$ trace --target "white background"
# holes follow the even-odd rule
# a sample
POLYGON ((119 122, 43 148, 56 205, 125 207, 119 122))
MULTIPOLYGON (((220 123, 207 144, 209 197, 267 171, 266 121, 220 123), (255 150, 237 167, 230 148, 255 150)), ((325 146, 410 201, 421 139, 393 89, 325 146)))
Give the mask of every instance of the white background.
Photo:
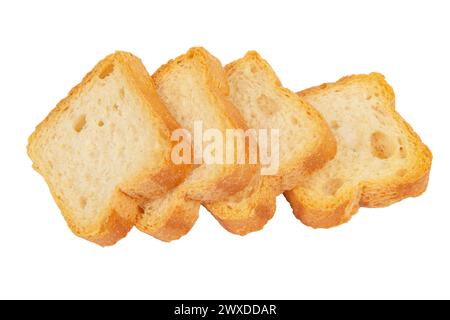
POLYGON ((313 1, 306 3, 299 1, 203 1, 77 1, 2 1, 0 5, 0 68, 1 139, 0 274, 0 298, 237 298, 450 298, 450 270, 449 149, 450 9, 448 1, 313 1), (261 231, 242 238, 226 233, 204 209, 193 231, 179 241, 167 244, 134 230, 114 247, 102 248, 72 235, 52 199, 43 179, 33 171, 25 150, 27 138, 34 128, 98 60, 118 49, 130 51, 142 58, 150 73, 166 61, 184 52, 191 46, 203 46, 226 63, 240 57, 249 49, 257 50, 271 63, 286 87, 296 91, 350 74, 377 71, 383 73, 396 91, 397 109, 412 125, 433 152, 434 160, 428 191, 421 197, 407 200, 384 209, 362 209, 348 224, 329 230, 314 230, 303 225, 294 218, 286 201, 280 197, 275 218, 261 231))

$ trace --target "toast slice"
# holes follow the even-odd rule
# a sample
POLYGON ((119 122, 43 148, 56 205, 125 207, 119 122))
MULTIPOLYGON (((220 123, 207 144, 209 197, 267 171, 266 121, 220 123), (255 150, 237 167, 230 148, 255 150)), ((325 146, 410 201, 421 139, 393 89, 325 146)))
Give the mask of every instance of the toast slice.
POLYGON ((29 139, 28 153, 33 162, 33 166, 45 179, 55 200, 72 231, 79 236, 102 245, 110 245, 126 235, 135 222, 139 209, 136 199, 144 198, 149 199, 159 197, 183 181, 192 167, 188 165, 173 165, 170 154, 174 144, 170 139, 170 133, 179 126, 157 96, 154 83, 139 59, 131 54, 123 52, 117 52, 108 56, 96 65, 74 89, 56 107, 36 129, 29 139))
POLYGON ((424 192, 427 185, 432 159, 432 154, 405 120, 396 112, 394 92, 381 74, 374 73, 367 75, 358 75, 345 77, 335 83, 326 84, 299 92, 299 96, 319 110, 329 123, 337 138, 338 150, 336 157, 324 167, 294 189, 284 194, 290 203, 297 218, 307 225, 316 228, 326 228, 336 226, 348 221, 360 206, 369 207, 383 207, 410 196, 417 196, 424 192))
POLYGON ((230 232, 242 235, 261 229, 274 214, 276 196, 287 190, 292 189, 313 172, 324 166, 336 154, 336 142, 330 129, 320 114, 296 94, 283 87, 270 65, 255 52, 249 52, 242 58, 230 64, 225 67, 231 91, 230 95, 232 102, 237 106, 250 128, 279 130, 279 168, 277 174, 260 176, 244 190, 230 197, 224 201, 203 203, 206 207, 223 226, 230 232))
MULTIPOLYGON (((203 131, 210 129, 219 130, 223 137, 228 129, 247 129, 246 124, 238 111, 229 99, 229 88, 225 73, 219 60, 202 48, 192 48, 186 54, 182 55, 159 68, 153 75, 159 95, 179 124, 194 136, 195 132, 195 123, 201 122, 203 131)), ((166 199, 160 199, 155 202, 150 201, 144 204, 144 213, 137 222, 137 228, 161 240, 168 241, 177 239, 189 231, 197 219, 199 206, 201 201, 216 201, 227 197, 239 191, 249 184, 253 177, 258 174, 259 167, 257 163, 253 164, 249 163, 248 147, 245 151, 245 164, 234 163, 230 164, 219 163, 199 164, 184 182, 174 190, 166 195, 166 199)), ((209 144, 204 141, 204 148, 209 144)))

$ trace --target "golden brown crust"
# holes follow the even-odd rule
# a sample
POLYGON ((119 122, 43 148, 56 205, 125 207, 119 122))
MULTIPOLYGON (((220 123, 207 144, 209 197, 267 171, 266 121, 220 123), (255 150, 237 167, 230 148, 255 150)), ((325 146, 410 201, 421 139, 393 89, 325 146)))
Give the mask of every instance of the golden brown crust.
POLYGON ((395 96, 394 92, 391 86, 384 80, 386 78, 380 73, 374 72, 369 74, 359 74, 355 75, 345 76, 341 78, 336 82, 324 83, 320 85, 305 89, 297 93, 301 97, 312 95, 337 86, 344 86, 354 82, 357 82, 362 80, 366 81, 368 79, 372 81, 376 81, 383 89, 386 93, 389 98, 390 103, 387 104, 394 109, 395 96))
POLYGON ((363 190, 360 201, 360 205, 363 207, 385 207, 408 197, 415 197, 420 195, 426 190, 429 179, 430 169, 423 174, 423 176, 414 181, 402 181, 397 184, 385 185, 377 185, 373 186, 368 183, 363 186, 363 190))
POLYGON ((327 228, 339 225, 350 220, 351 216, 358 211, 359 206, 368 207, 384 207, 408 197, 417 196, 423 193, 426 189, 428 182, 432 159, 432 153, 410 126, 395 110, 395 96, 392 87, 384 80, 384 76, 378 73, 372 73, 368 75, 360 75, 346 76, 334 83, 328 83, 297 93, 302 97, 312 94, 316 94, 326 90, 360 81, 375 81, 377 85, 381 87, 385 95, 387 106, 395 120, 403 125, 409 137, 415 144, 417 148, 417 164, 403 177, 387 177, 382 180, 360 182, 351 193, 342 198, 330 208, 321 208, 321 205, 310 200, 299 185, 298 190, 285 192, 285 197, 290 203, 296 217, 309 226, 316 228, 327 228))
POLYGON ((310 175, 324 167, 326 163, 333 159, 336 155, 337 150, 337 146, 336 139, 334 135, 331 130, 323 119, 319 120, 323 123, 322 129, 322 133, 321 137, 320 142, 316 144, 316 148, 309 157, 304 160, 303 165, 304 171, 306 175, 310 175))
POLYGON ((349 221, 353 215, 357 213, 359 207, 367 207, 372 208, 385 207, 409 197, 415 197, 420 195, 426 190, 429 177, 429 170, 417 181, 386 186, 380 185, 373 187, 369 187, 363 183, 358 188, 356 192, 352 196, 341 199, 340 204, 335 207, 328 209, 324 208, 320 209, 313 206, 308 207, 305 200, 297 193, 290 191, 283 193, 290 204, 295 216, 306 225, 315 228, 329 228, 338 226, 349 221))
MULTIPOLYGON (((199 212, 200 202, 183 198, 180 202, 176 203, 175 207, 169 209, 171 213, 167 215, 167 219, 162 223, 155 225, 148 221, 145 216, 139 217, 135 225, 139 230, 148 234, 160 240, 167 242, 179 239, 191 230, 199 216, 199 212)), ((160 214, 160 212, 153 212, 153 214, 160 214)))
POLYGON ((82 233, 78 234, 77 235, 102 246, 109 246, 114 244, 119 240, 125 237, 134 225, 136 218, 140 211, 138 204, 135 200, 122 193, 120 190, 117 190, 116 195, 113 200, 108 218, 101 226, 98 232, 96 233, 86 235, 82 233))
POLYGON ((240 235, 245 235, 262 229, 273 216, 276 209, 276 195, 273 194, 273 190, 271 187, 271 181, 273 182, 277 179, 271 179, 267 177, 262 177, 257 189, 234 204, 231 199, 224 203, 204 203, 204 205, 207 209, 226 230, 232 233, 240 235), (246 216, 243 216, 241 211, 245 212, 246 216))
POLYGON ((303 223, 308 226, 315 228, 330 228, 344 223, 350 220, 353 214, 357 212, 359 208, 358 198, 360 197, 360 193, 357 189, 354 196, 346 199, 339 205, 333 208, 318 208, 306 207, 302 201, 302 199, 297 196, 292 192, 285 192, 284 195, 290 204, 295 216, 303 223))
POLYGON ((166 193, 180 184, 185 180, 187 171, 190 166, 182 165, 176 165, 168 159, 165 163, 165 168, 153 174, 151 174, 144 172, 125 184, 121 184, 121 190, 129 196, 141 202, 151 201, 165 195, 166 193))
POLYGON ((226 230, 232 233, 243 235, 260 230, 274 215, 276 208, 276 194, 274 190, 279 190, 273 186, 281 184, 280 178, 273 176, 260 176, 255 178, 249 186, 238 193, 221 202, 206 202, 202 203, 206 208, 226 230))
MULTIPOLYGON (((283 87, 281 82, 272 68, 267 61, 260 56, 258 52, 254 51, 248 51, 244 57, 236 60, 228 64, 224 68, 227 75, 232 73, 248 60, 254 60, 258 64, 266 71, 268 76, 272 79, 273 82, 276 87, 283 87)), ((290 91, 289 92, 290 95, 290 91)))
POLYGON ((249 233, 257 231, 262 229, 273 216, 275 212, 275 198, 267 199, 264 203, 260 203, 254 210, 254 214, 250 217, 242 219, 222 219, 215 215, 213 215, 216 219, 222 226, 224 228, 231 233, 243 236, 249 233))

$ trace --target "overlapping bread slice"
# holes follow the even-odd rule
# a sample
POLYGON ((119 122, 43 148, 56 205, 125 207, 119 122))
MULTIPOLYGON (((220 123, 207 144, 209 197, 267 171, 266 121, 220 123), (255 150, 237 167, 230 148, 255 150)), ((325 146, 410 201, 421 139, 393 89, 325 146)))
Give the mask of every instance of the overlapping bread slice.
POLYGON ((255 52, 248 52, 246 56, 230 64, 225 67, 231 92, 230 97, 246 121, 249 127, 258 129, 279 130, 279 168, 276 174, 256 177, 247 188, 223 201, 217 202, 204 202, 205 206, 224 227, 230 232, 242 235, 261 229, 274 214, 276 196, 286 190, 290 190, 315 171, 323 167, 325 163, 334 157, 336 150, 336 142, 328 126, 320 114, 296 94, 283 87, 270 65, 255 52))
POLYGON ((181 182, 190 171, 190 165, 173 165, 170 156, 174 143, 170 139, 171 132, 177 128, 177 124, 160 100, 156 92, 154 83, 139 59, 129 53, 118 52, 103 59, 56 107, 36 129, 29 139, 28 152, 34 167, 45 179, 54 198, 73 232, 77 235, 102 245, 110 245, 126 235, 135 222, 139 209, 136 201, 129 197, 149 199, 159 197, 181 182))
MULTIPOLYGON (((233 104, 229 101, 229 88, 225 74, 220 62, 203 48, 192 48, 185 54, 169 62, 157 70, 153 77, 156 84, 158 93, 167 106, 171 113, 183 128, 194 134, 194 122, 201 122, 203 130, 214 129, 219 131, 225 138, 227 129, 246 129, 246 124, 233 104)), ((150 201, 144 204, 144 213, 138 221, 136 225, 138 229, 164 241, 177 239, 189 231, 197 219, 200 201, 215 201, 223 199, 239 191, 247 185, 258 172, 258 165, 245 160, 244 164, 235 163, 229 164, 208 164, 204 163, 195 168, 187 179, 175 189, 156 201, 150 201)), ((248 148, 245 156, 248 160, 248 148)), ((205 142, 205 147, 209 144, 205 142)))
POLYGON ((389 205, 406 197, 420 195, 426 188, 432 160, 431 153, 411 127, 396 111, 394 105, 394 92, 382 75, 375 73, 367 75, 358 75, 343 78, 336 83, 326 84, 300 92, 298 95, 321 112, 332 128, 337 138, 338 150, 335 159, 325 165, 323 169, 317 172, 293 190, 284 193, 296 215, 304 224, 317 228, 333 227, 348 221, 360 206, 369 207, 380 207, 389 205))

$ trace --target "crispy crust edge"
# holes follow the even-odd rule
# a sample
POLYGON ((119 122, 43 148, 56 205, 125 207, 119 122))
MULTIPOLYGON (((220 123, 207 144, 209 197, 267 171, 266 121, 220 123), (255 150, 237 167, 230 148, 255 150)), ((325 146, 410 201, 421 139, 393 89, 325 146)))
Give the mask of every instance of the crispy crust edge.
POLYGON ((177 240, 188 233, 194 226, 199 216, 200 202, 198 201, 186 199, 179 199, 175 206, 166 220, 162 224, 155 226, 149 224, 145 217, 145 211, 137 221, 136 224, 137 229, 155 238, 165 242, 169 242, 175 240, 177 240))

